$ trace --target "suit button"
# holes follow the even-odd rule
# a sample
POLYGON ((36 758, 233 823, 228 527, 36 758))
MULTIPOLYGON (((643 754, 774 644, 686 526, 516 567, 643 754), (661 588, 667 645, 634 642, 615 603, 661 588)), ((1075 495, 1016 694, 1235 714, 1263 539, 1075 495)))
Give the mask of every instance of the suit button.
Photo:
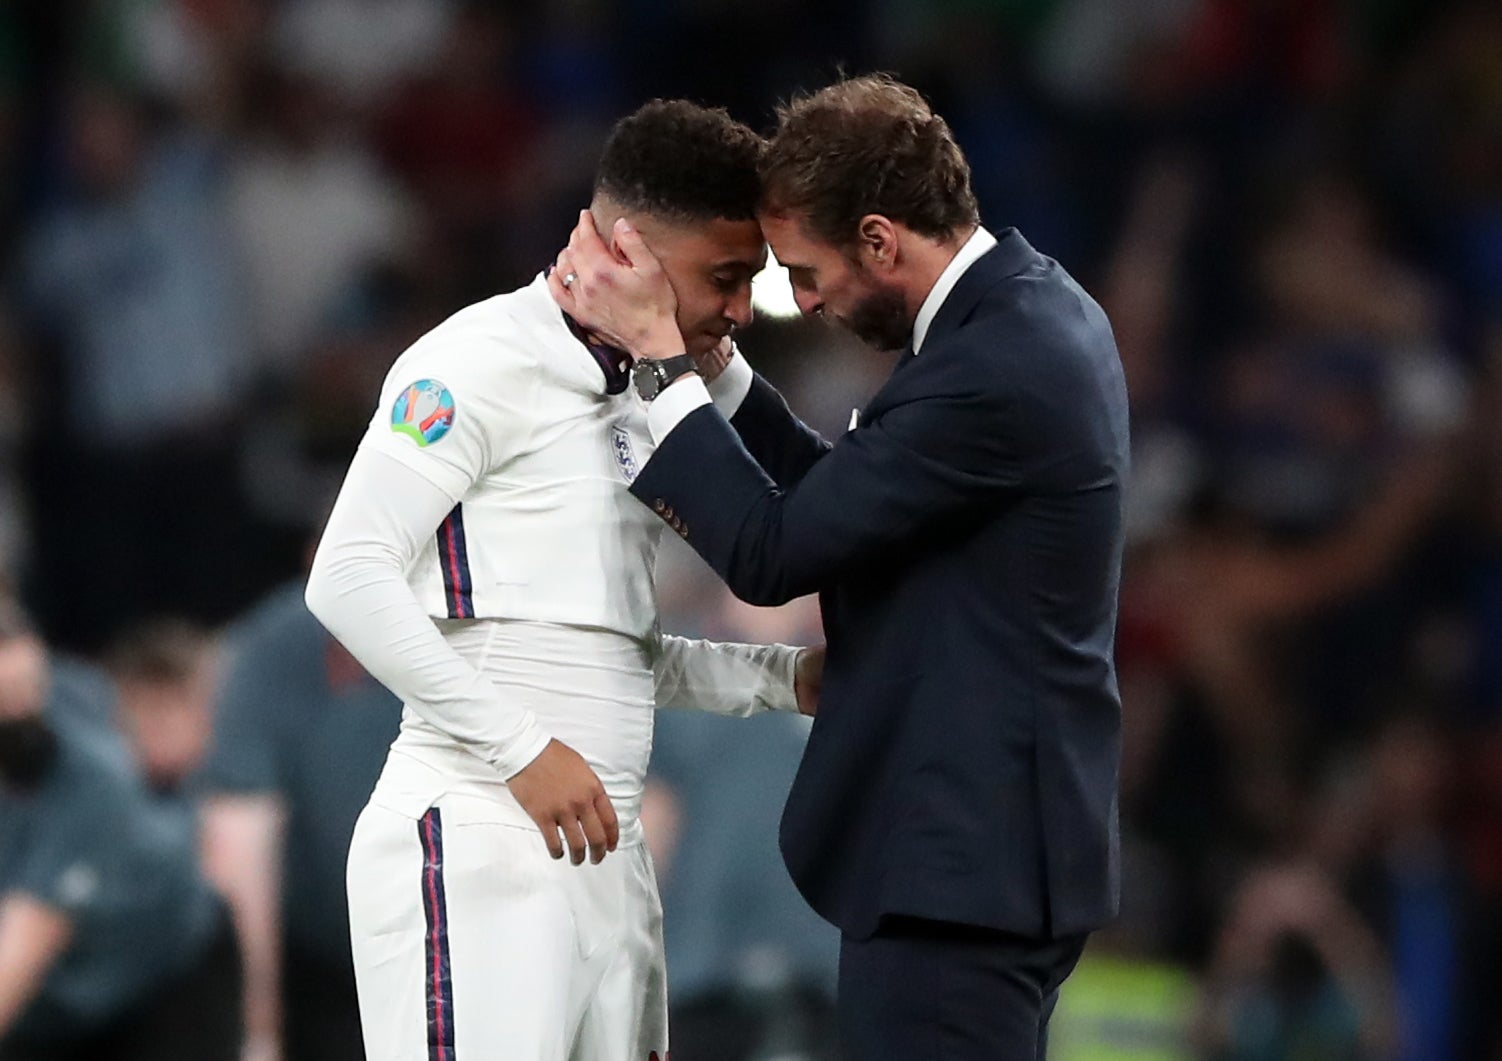
POLYGON ((662 514, 666 511, 666 505, 663 499, 659 498, 654 500, 652 506, 655 512, 662 514))

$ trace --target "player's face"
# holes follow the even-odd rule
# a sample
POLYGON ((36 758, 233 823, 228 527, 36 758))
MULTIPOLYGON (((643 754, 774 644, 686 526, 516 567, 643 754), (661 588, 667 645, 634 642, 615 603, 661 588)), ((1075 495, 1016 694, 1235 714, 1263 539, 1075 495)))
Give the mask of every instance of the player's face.
POLYGON ((912 322, 901 287, 879 278, 834 246, 809 234, 801 214, 763 214, 760 224, 778 261, 787 269, 798 307, 805 315, 832 317, 864 341, 880 350, 900 350, 911 336, 912 322))
POLYGON ((696 355, 707 353, 734 329, 747 327, 752 321, 751 280, 766 264, 767 249, 759 226, 755 220, 735 221, 717 218, 711 222, 686 225, 640 222, 643 239, 660 261, 678 301, 677 322, 688 353, 696 355))

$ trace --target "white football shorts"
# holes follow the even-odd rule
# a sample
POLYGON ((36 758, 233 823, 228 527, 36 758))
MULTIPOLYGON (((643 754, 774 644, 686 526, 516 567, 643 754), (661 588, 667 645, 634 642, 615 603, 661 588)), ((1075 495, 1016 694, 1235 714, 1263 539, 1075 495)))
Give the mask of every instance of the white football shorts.
POLYGON ((551 859, 537 828, 497 819, 493 801, 449 793, 417 817, 372 801, 358 819, 349 854, 348 883, 353 956, 367 1061, 666 1061, 668 1054, 666 981, 660 899, 646 845, 623 846, 595 866, 551 859))

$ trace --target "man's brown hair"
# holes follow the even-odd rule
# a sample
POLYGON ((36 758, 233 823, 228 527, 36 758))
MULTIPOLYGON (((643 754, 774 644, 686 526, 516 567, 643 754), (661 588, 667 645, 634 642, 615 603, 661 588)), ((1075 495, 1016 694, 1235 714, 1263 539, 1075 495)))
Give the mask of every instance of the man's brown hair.
POLYGON ((598 165, 594 190, 627 210, 643 212, 670 221, 754 220, 760 190, 757 167, 764 142, 753 130, 730 117, 724 109, 706 107, 684 100, 653 100, 618 122, 611 132, 598 165))
POLYGON ((778 127, 762 156, 763 209, 771 213, 806 212, 812 235, 845 250, 856 243, 859 218, 879 213, 923 236, 942 240, 978 223, 979 212, 970 184, 970 168, 948 126, 916 90, 883 73, 844 80, 809 95, 798 96, 778 109, 778 127))

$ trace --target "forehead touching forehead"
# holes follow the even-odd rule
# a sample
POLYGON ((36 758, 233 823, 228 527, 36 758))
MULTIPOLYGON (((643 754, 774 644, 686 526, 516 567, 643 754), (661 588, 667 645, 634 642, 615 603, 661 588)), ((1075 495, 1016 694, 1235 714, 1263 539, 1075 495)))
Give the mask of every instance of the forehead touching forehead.
POLYGON ((646 216, 632 218, 646 244, 667 268, 693 268, 709 272, 758 272, 766 264, 767 248, 760 225, 754 220, 718 218, 710 220, 668 220, 646 216))
POLYGON ((818 235, 810 225, 806 214, 796 211, 763 212, 760 216, 762 230, 780 264, 789 268, 811 267, 842 256, 841 250, 818 235))

